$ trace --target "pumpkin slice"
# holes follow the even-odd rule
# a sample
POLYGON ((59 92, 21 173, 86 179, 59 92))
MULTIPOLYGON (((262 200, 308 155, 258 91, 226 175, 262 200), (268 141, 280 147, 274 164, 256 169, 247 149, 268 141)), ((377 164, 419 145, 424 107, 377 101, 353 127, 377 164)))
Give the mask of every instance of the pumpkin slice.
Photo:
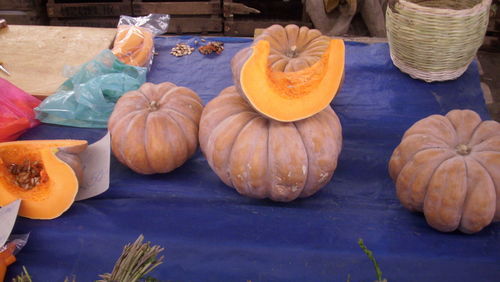
POLYGON ((153 34, 149 29, 130 25, 119 25, 112 52, 120 61, 126 64, 143 67, 149 64, 153 51, 153 34))
POLYGON ((342 40, 335 39, 330 41, 329 46, 318 61, 311 66, 294 72, 285 72, 272 70, 269 66, 268 59, 270 52, 270 45, 268 41, 264 40, 259 41, 253 46, 243 50, 243 54, 237 55, 232 64, 235 83, 240 93, 258 112, 277 121, 290 122, 307 118, 325 109, 336 95, 342 81, 344 70, 344 44, 342 40))
POLYGON ((77 173, 81 175, 81 165, 78 155, 87 148, 87 141, 81 140, 37 140, 35 141, 19 141, 0 143, 0 206, 4 206, 17 199, 22 199, 19 215, 25 217, 35 219, 52 219, 58 217, 70 207, 74 201, 78 190, 79 183, 77 173), (70 164, 66 163, 62 159, 68 160, 70 164))

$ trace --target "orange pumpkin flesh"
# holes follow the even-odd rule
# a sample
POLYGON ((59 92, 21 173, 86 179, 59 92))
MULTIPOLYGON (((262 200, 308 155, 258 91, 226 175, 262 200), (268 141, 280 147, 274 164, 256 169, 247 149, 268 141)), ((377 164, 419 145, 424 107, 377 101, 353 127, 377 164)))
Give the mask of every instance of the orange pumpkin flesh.
POLYGON ((239 92, 258 112, 274 120, 288 122, 300 120, 311 116, 326 108, 338 92, 343 77, 344 67, 344 47, 343 40, 332 40, 321 58, 311 66, 294 72, 284 72, 272 70, 269 66, 270 43, 265 40, 261 40, 248 49, 244 49, 241 54, 235 56, 232 63, 234 80, 239 92))
POLYGON ((125 25, 118 26, 118 29, 112 51, 119 60, 126 64, 143 67, 147 65, 151 58, 153 50, 153 33, 148 29, 135 26, 125 25))
POLYGON ((68 209, 72 204, 78 191, 78 179, 72 167, 57 157, 58 153, 75 155, 85 150, 87 146, 87 142, 83 140, 37 140, 35 141, 19 141, 0 143, 0 206, 4 206, 17 199, 22 199, 19 215, 25 217, 35 219, 52 219, 59 216, 68 209), (15 182, 18 178, 11 172, 10 168, 13 164, 20 165, 24 163, 34 164, 37 162, 40 168, 39 178, 39 184, 27 189, 20 186, 15 182))

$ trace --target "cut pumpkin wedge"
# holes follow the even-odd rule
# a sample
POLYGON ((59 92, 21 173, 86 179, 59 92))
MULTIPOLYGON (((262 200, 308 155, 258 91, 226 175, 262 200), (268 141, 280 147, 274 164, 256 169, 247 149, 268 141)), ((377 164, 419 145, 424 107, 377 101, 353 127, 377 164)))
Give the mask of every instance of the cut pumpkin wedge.
POLYGON ((235 83, 241 95, 260 113, 277 121, 290 122, 307 118, 321 111, 328 106, 339 90, 343 79, 344 69, 344 59, 345 49, 343 40, 333 39, 325 52, 319 60, 311 66, 295 72, 272 71, 268 65, 268 58, 270 51, 270 43, 262 39, 249 48, 246 56, 244 50, 239 59, 233 59, 233 71, 235 83))
POLYGON ((71 165, 61 160, 65 156, 71 156, 71 159, 79 159, 78 154, 87 149, 87 141, 83 140, 35 140, 31 141, 19 141, 0 143, 0 206, 4 206, 18 199, 22 199, 19 215, 25 217, 35 219, 54 219, 69 209, 75 199, 79 185, 78 177, 71 165))

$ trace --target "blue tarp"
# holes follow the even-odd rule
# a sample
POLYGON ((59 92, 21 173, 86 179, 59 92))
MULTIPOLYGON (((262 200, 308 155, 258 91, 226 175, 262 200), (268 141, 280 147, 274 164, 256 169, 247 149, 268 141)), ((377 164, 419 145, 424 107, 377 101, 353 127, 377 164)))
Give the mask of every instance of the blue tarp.
MULTIPOLYGON (((24 264, 36 281, 63 281, 65 276, 76 275, 78 281, 91 281, 97 279, 97 275, 111 270, 124 245, 144 233, 146 240, 164 247, 165 262, 151 274, 163 281, 346 281, 374 281, 376 277, 373 265, 357 244, 358 237, 372 250, 386 278, 390 281, 500 281, 500 224, 493 224, 477 234, 441 233, 428 226, 423 215, 409 212, 400 205, 387 170, 388 159, 407 128, 416 121, 432 114, 444 114, 456 108, 476 110, 484 119, 488 117, 479 83, 479 76, 476 63, 472 64, 461 78, 455 81, 429 84, 408 77, 392 65, 387 44, 370 44, 346 43, 346 69, 344 85, 332 104, 342 123, 344 144, 333 180, 314 196, 285 204, 245 198, 223 184, 211 170, 203 156, 199 152, 183 166, 169 174, 146 176, 136 174, 112 158, 110 191, 94 198, 75 203, 70 210, 56 220, 42 221, 19 218, 14 233, 32 232, 29 243, 18 256, 18 261, 9 269, 9 277, 20 273, 24 264)), ((225 38, 225 50, 222 55, 204 56, 196 52, 189 56, 177 58, 168 54, 176 43, 194 42, 194 37, 156 38, 157 55, 147 80, 153 82, 170 81, 193 89, 207 102, 232 83, 229 62, 233 54, 250 43, 247 39, 225 38)), ((104 130, 42 125, 24 134, 23 139, 58 138, 80 138, 95 141, 105 134, 104 130)))

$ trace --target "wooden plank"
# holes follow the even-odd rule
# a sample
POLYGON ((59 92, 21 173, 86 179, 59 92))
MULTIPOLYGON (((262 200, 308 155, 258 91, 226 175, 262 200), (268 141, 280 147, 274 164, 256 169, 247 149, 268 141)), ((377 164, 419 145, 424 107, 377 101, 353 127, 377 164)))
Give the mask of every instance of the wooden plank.
POLYGON ((221 13, 221 6, 220 2, 213 2, 215 1, 207 2, 194 1, 192 2, 138 2, 134 1, 132 5, 134 15, 146 15, 151 13, 155 13, 175 15, 217 15, 221 13))
POLYGON ((0 0, 0 10, 13 10, 24 11, 33 10, 37 9, 37 6, 42 6, 41 1, 37 0, 0 0))
MULTIPOLYGON (((191 17, 173 16, 170 20, 167 33, 174 34, 197 33, 222 33, 223 27, 222 19, 218 18, 214 19, 210 17, 191 17)), ((101 17, 97 18, 50 18, 50 25, 63 26, 100 27, 116 27, 119 19, 118 17, 101 17)))
POLYGON ((223 12, 225 18, 233 17, 238 20, 266 20, 289 21, 304 21, 304 6, 301 0, 289 0, 285 1, 281 0, 270 0, 266 1, 254 0, 223 0, 223 12))
POLYGON ((266 28, 274 24, 279 24, 284 26, 290 24, 295 24, 301 26, 307 26, 312 27, 312 24, 308 22, 292 21, 258 20, 232 20, 226 18, 224 22, 224 35, 229 36, 246 36, 250 37, 254 36, 254 30, 260 28, 266 28))
POLYGON ((339 38, 344 40, 345 41, 349 41, 365 43, 369 44, 376 43, 387 43, 388 41, 389 40, 385 37, 376 37, 364 36, 360 37, 354 36, 345 36, 341 37, 336 37, 334 38, 339 38))
POLYGON ((132 7, 131 0, 122 0, 122 2, 102 2, 96 3, 92 2, 84 3, 55 3, 54 0, 50 0, 47 4, 47 13, 49 17, 56 17, 60 18, 67 17, 107 17, 125 15, 132 15, 132 7))
POLYGON ((112 28, 118 26, 119 17, 92 17, 88 18, 49 18, 50 25, 59 26, 66 26, 87 27, 97 27, 112 28))
POLYGON ((261 12, 260 11, 251 7, 249 7, 241 3, 234 3, 230 1, 232 0, 227 0, 223 2, 223 14, 225 18, 234 17, 235 14, 250 14, 255 13, 253 14, 258 14, 261 12))
POLYGON ((181 17, 183 16, 175 17, 170 19, 169 25, 167 33, 181 34, 186 33, 214 33, 212 32, 222 33, 223 27, 222 18, 202 17, 181 17))
POLYGON ((104 49, 109 48, 116 33, 116 29, 103 29, 75 27, 9 25, 8 27, 0 30, 0 40, 1 44, 0 55, 5 67, 10 71, 11 77, 0 72, 0 77, 9 81, 32 95, 45 96, 53 94, 56 90, 67 78, 63 76, 63 67, 68 66, 78 66, 90 60, 104 49))
POLYGON ((47 18, 42 15, 41 15, 34 11, 2 11, 4 10, 0 11, 0 18, 6 19, 7 23, 7 24, 24 25, 42 25, 47 23, 47 18))

